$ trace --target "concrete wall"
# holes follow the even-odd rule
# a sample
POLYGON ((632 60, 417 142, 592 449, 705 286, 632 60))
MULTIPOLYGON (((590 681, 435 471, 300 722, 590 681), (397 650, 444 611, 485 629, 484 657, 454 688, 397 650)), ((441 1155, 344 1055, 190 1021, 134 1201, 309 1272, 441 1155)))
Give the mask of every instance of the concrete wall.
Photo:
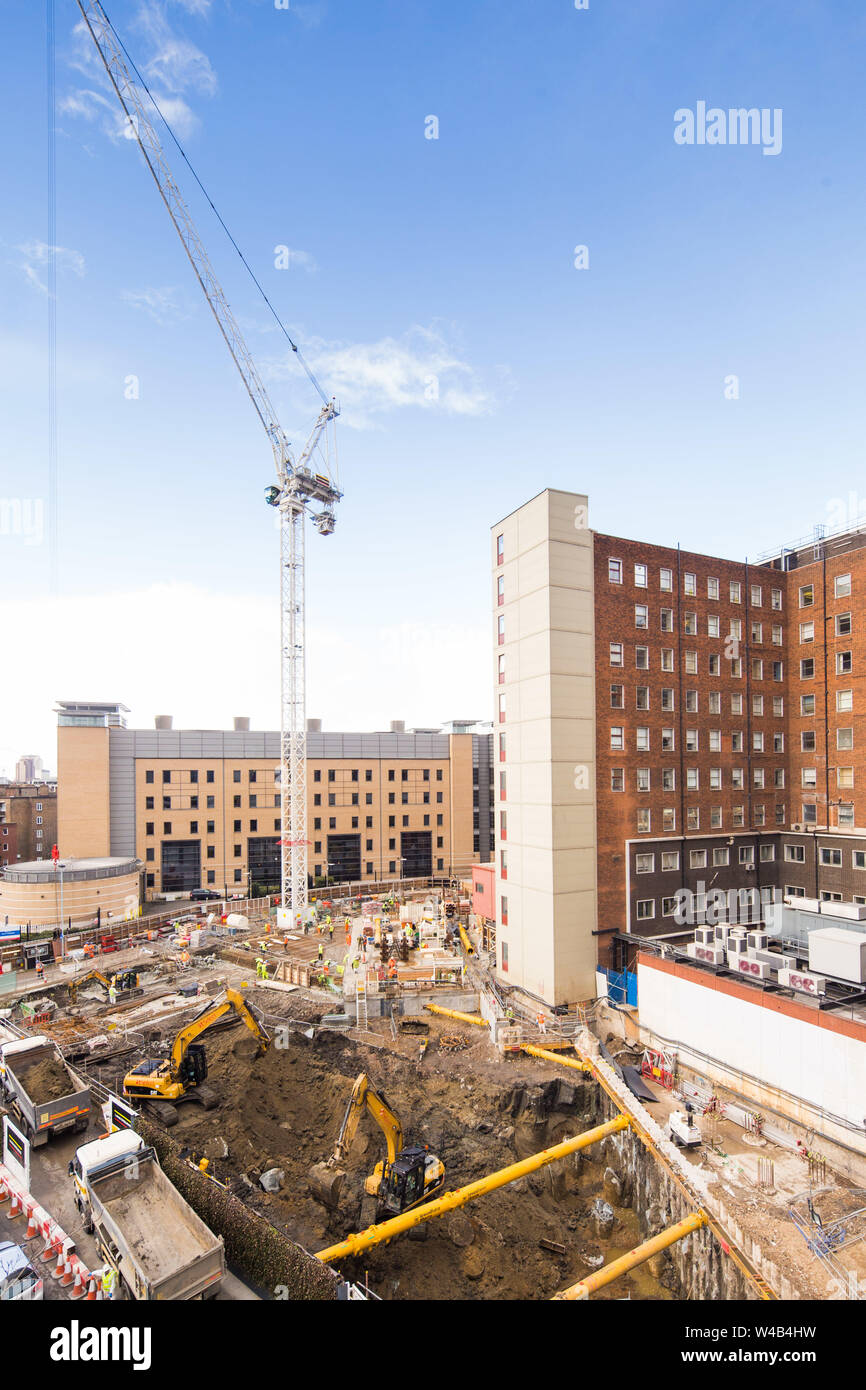
POLYGON ((862 1157, 866 1157, 866 1091, 866 1026, 730 981, 715 978, 689 967, 643 956, 638 961, 638 999, 643 1040, 660 1040, 677 1046, 680 1062, 792 1121, 804 1125, 862 1157))
POLYGON ((58 729, 58 816, 57 841, 61 857, 105 857, 111 854, 109 778, 109 728, 63 726, 58 729))
POLYGON ((494 728, 497 844, 497 965, 500 978, 551 1004, 593 997, 594 990, 596 903, 595 736, 594 732, 595 678, 592 535, 586 528, 586 497, 546 490, 492 529, 495 696, 505 695, 505 709, 494 728), (505 734, 505 761, 499 759, 499 734, 505 734), (498 536, 503 536, 504 562, 498 565, 498 536), (499 575, 504 579, 503 603, 499 603, 499 575), (500 680, 499 657, 504 655, 504 678, 500 680), (502 899, 507 900, 507 923, 502 912, 502 899))

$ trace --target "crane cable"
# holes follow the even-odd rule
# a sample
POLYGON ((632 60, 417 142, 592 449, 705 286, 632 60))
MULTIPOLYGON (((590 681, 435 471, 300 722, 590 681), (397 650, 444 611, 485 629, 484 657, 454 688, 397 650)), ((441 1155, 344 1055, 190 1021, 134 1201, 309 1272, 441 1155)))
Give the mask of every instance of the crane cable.
POLYGON ((166 118, 105 11, 104 5, 101 10, 118 45, 124 54, 140 85, 146 93, 180 155, 221 226, 280 329, 309 379, 326 406, 330 401, 297 345, 293 340, 244 255, 200 179, 166 118))

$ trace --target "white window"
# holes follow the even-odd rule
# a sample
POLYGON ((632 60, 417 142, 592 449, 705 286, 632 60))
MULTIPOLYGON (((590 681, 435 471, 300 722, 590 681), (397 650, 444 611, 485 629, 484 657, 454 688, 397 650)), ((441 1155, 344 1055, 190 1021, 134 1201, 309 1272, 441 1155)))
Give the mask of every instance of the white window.
POLYGON ((717 600, 719 599, 719 578, 707 577, 707 595, 708 599, 717 600))
POLYGON ((661 709, 668 712, 674 710, 675 706, 675 693, 673 688, 661 688, 661 709))
POLYGON ((711 806, 710 811, 710 825, 712 829, 719 829, 722 825, 722 808, 719 806, 711 806))
POLYGON ((742 846, 739 847, 739 863, 742 865, 754 865, 754 846, 750 845, 742 846))
POLYGON ((737 789, 743 789, 744 785, 744 770, 741 768, 734 768, 731 770, 732 788, 737 789))
POLYGON ((773 734, 773 753, 779 753, 784 752, 784 734, 778 732, 773 734))
POLYGON ((771 606, 774 610, 781 611, 782 607, 782 590, 774 588, 771 591, 771 606))
POLYGON ((721 789, 722 785, 722 771, 718 768, 711 768, 709 772, 709 783, 710 789, 717 790, 721 789))
POLYGON ((686 786, 688 791, 694 791, 699 789, 699 770, 695 768, 686 768, 686 786))
POLYGON ((673 808, 663 808, 662 813, 662 826, 663 832, 672 833, 676 831, 676 810, 673 808))
POLYGON ((662 742, 662 751, 673 751, 675 747, 674 730, 671 728, 663 728, 661 732, 662 742))
POLYGON ((647 920, 655 917, 655 900, 638 900, 636 904, 636 915, 638 920, 647 920))
POLYGON ((635 651, 635 665, 637 669, 648 669, 649 665, 648 652, 648 648, 644 646, 636 646, 635 651))
POLYGON ((636 628, 645 629, 648 627, 648 606, 641 604, 635 605, 635 624, 636 628))
MULTIPOLYGON (((841 712, 853 710, 853 690, 840 690, 836 692, 836 709, 841 712)), ((814 713, 814 705, 812 711, 814 713)))
POLYGON ((752 678, 756 680, 763 680, 763 662, 761 659, 753 658, 751 664, 751 670, 752 678))
POLYGON ((708 615, 707 624, 708 636, 711 638, 720 638, 720 619, 718 615, 708 615))
POLYGON ((812 606, 814 602, 814 586, 811 584, 799 587, 799 607, 805 607, 812 606))
POLYGON ((697 635, 697 614, 694 612, 686 611, 684 615, 684 632, 688 635, 697 635))
POLYGON ((695 729, 686 729, 685 734, 685 750, 688 752, 694 752, 698 751, 699 745, 699 732, 695 729))
POLYGON ((690 850, 689 857, 690 868, 703 868, 707 866, 707 851, 704 849, 700 850, 690 850))
POLYGON ((753 751, 758 752, 764 752, 764 737, 763 732, 758 731, 753 733, 753 751))
POLYGON ((763 789, 765 784, 764 778, 765 776, 765 770, 762 768, 755 768, 753 771, 753 785, 757 788, 763 789))
POLYGON ((609 577, 609 582, 618 584, 622 584, 622 561, 618 559, 609 559, 608 563, 609 577))
POLYGON ((731 580, 729 588, 730 602, 741 603, 741 586, 739 582, 731 580))
POLYGON ((852 654, 850 650, 836 653, 836 670, 837 674, 843 674, 851 672, 852 668, 852 654))
POLYGON ((780 696, 773 696, 773 715, 776 717, 783 717, 784 713, 784 698, 780 696))
POLYGON ((759 857, 761 862, 773 862, 775 859, 775 845, 763 843, 760 846, 760 853, 759 857))
POLYGON ((742 694, 731 694, 731 714, 737 716, 741 716, 743 712, 743 698, 742 694))
POLYGON ((38 825, 42 825, 43 821, 43 817, 39 815, 37 815, 35 819, 36 819, 36 824, 38 825))
POLYGON ((685 691, 685 708, 687 712, 694 713, 698 713, 698 691, 690 689, 685 691))
POLYGON ((647 751, 650 747, 650 731, 648 727, 644 726, 639 726, 636 731, 636 747, 638 751, 647 751))
MULTIPOLYGON (((800 711, 801 715, 814 715, 815 711, 815 695, 802 695, 800 698, 800 711)), ((837 709, 839 708, 837 701, 837 709)))
POLYGON ((688 674, 697 674, 698 669, 697 662, 697 651, 685 651, 685 672, 688 674))
POLYGON ((624 729, 620 726, 613 726, 610 730, 610 744, 611 750, 622 750, 624 747, 624 729))
POLYGON ((735 806, 732 810, 732 824, 733 828, 742 828, 744 825, 744 810, 743 806, 735 806))
POLYGON ((672 578, 672 570, 669 568, 660 568, 660 590, 666 592, 672 592, 673 587, 672 578))
POLYGON ((708 671, 711 676, 719 676, 721 673, 721 660, 719 654, 710 654, 708 660, 708 671))
POLYGON ((636 587, 647 587, 647 578, 648 572, 646 564, 635 563, 634 568, 634 582, 636 587))
POLYGON ((712 863, 714 867, 728 866, 729 862, 729 851, 727 847, 714 848, 712 852, 712 863))
POLYGON ((661 667, 662 671, 671 672, 674 670, 674 653, 673 649, 661 649, 661 667))
POLYGON ((676 773, 674 768, 667 768, 662 770, 662 790, 670 792, 674 791, 676 787, 676 773))
POLYGON ((721 752, 721 730, 709 730, 709 752, 721 752))
POLYGON ((801 784, 804 789, 816 789, 817 785, 817 770, 814 768, 803 768, 801 771, 801 784))
POLYGON ((660 611, 660 623, 661 631, 666 632, 673 632, 673 610, 668 608, 662 608, 660 611))
POLYGON ((775 624, 772 627, 772 631, 771 635, 773 644, 778 645, 783 645, 783 630, 781 625, 775 624))
POLYGON ((854 826, 854 810, 853 803, 846 803, 840 802, 838 809, 838 826, 843 827, 850 828, 854 826))
POLYGON ((636 708, 640 710, 648 710, 650 707, 650 692, 648 686, 638 686, 636 689, 636 708))
POLYGON ((700 810, 696 807, 687 808, 686 816, 687 830, 698 830, 700 827, 700 810))
POLYGON ((635 860, 635 869, 636 873, 653 873, 655 869, 655 855, 652 853, 637 853, 635 860))
MULTIPOLYGON (((662 852, 661 857, 661 867, 663 871, 678 871, 680 863, 680 856, 678 851, 674 852, 662 852)), ((866 861, 865 863, 859 867, 866 867, 866 861)), ((866 853, 864 853, 864 860, 866 860, 866 853)))
POLYGON ((837 749, 846 750, 853 749, 854 745, 853 736, 853 727, 837 728, 836 735, 837 733, 836 743, 837 749))
POLYGON ((843 575, 836 576, 834 583, 834 595, 836 598, 841 597, 848 597, 851 593, 851 573, 843 575))
POLYGON ((672 916, 676 914, 677 906, 677 897, 662 897, 662 916, 672 916))
POLYGON ((842 863, 842 853, 841 849, 827 848, 821 848, 819 852, 821 864, 826 866, 841 867, 842 863))
POLYGON ((743 735, 742 731, 734 731, 731 735, 731 747, 733 752, 743 752, 743 735))
POLYGON ((836 615, 835 620, 835 632, 837 636, 850 635, 852 628, 852 615, 848 613, 836 615))
POLYGON ((836 767, 837 788, 849 790, 854 788, 854 767, 836 767))
POLYGON ((650 789, 650 769, 644 768, 638 768, 636 771, 636 784, 638 792, 648 792, 650 789))
POLYGON ((623 666, 623 643, 613 642, 610 645, 610 664, 613 666, 623 666))
POLYGON ((799 624, 800 643, 814 641, 814 622, 808 622, 799 624))
POLYGON ((649 833, 651 829, 651 814, 649 809, 639 809, 637 812, 637 829, 638 833, 649 833))
POLYGON ((734 618, 730 620, 730 636, 738 640, 742 640, 742 620, 734 618))
POLYGON ((696 577, 694 573, 684 572, 684 593, 687 595, 696 595, 696 577))
POLYGON ((708 711, 710 714, 721 715, 721 693, 718 691, 710 691, 708 697, 708 711))
POLYGON ((622 792, 624 789, 624 768, 611 768, 611 792, 622 792))
POLYGON ((751 605, 754 607, 758 607, 762 606, 762 590, 760 586, 752 585, 751 588, 751 605))

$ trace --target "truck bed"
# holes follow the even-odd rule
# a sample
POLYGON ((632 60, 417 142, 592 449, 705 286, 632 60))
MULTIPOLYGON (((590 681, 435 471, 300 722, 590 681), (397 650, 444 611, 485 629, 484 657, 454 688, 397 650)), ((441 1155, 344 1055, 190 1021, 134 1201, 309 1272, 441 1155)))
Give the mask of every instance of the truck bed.
POLYGON ((135 1180, 119 1174, 95 1183, 92 1194, 103 1208, 109 1224, 116 1227, 134 1259, 152 1286, 158 1285, 217 1248, 220 1244, 155 1165, 149 1163, 135 1180))

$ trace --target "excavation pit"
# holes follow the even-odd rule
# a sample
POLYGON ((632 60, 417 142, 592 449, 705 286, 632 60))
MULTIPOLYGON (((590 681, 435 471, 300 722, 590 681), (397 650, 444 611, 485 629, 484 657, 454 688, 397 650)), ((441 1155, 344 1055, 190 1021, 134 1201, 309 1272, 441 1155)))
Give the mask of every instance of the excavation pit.
MULTIPOLYGON (((331 1156, 354 1081, 362 1071, 400 1117, 406 1144, 425 1144, 445 1162, 447 1191, 460 1187, 598 1124, 593 1085, 552 1079, 529 1064, 476 1066, 464 1055, 431 1054, 422 1062, 359 1046, 339 1034, 319 1033, 312 1042, 300 1032, 290 1032, 287 1047, 272 1046, 266 1057, 252 1059, 248 1040, 236 1030, 207 1038, 208 1083, 220 1096, 217 1108, 208 1112, 183 1103, 171 1138, 198 1157, 212 1152, 211 1173, 310 1252, 320 1251, 359 1228, 364 1179, 385 1155, 384 1136, 369 1114, 364 1115, 347 1158, 339 1165, 347 1171, 336 1210, 313 1197, 309 1172, 331 1156), (286 1179, 280 1192, 263 1192, 258 1179, 271 1168, 283 1169, 286 1179)), ((593 1220, 593 1203, 602 1195, 610 1154, 601 1144, 502 1188, 338 1267, 343 1277, 366 1282, 381 1299, 488 1300, 544 1299, 636 1245, 642 1237, 637 1214, 624 1201, 616 1207, 612 1231, 600 1238, 593 1220)), ((659 1269, 660 1281, 644 1265, 596 1296, 611 1299, 663 1299, 677 1296, 671 1269, 659 1269)))

